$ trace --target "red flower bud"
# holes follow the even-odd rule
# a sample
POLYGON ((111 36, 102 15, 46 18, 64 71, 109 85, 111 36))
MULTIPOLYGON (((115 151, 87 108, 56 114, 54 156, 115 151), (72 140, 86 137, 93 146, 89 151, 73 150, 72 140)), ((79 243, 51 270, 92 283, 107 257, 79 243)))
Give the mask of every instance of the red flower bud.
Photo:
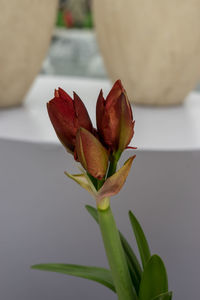
POLYGON ((87 130, 92 132, 93 129, 91 121, 87 111, 83 103, 79 97, 75 92, 74 95, 74 100, 63 90, 60 88, 57 90, 55 90, 55 97, 47 104, 47 108, 50 119, 58 137, 63 145, 67 148, 67 150, 73 153, 74 152, 76 136, 77 130, 81 127, 86 128, 87 130))
POLYGON ((102 179, 105 175, 107 170, 108 164, 108 155, 107 151, 95 136, 85 129, 84 128, 80 128, 77 133, 76 138, 76 153, 78 157, 78 159, 86 171, 94 177, 98 179, 102 179))
POLYGON ((127 147, 131 140, 133 136, 134 132, 134 124, 131 107, 125 90, 124 89, 120 80, 116 81, 106 99, 104 99, 103 94, 101 89, 97 102, 96 111, 97 127, 102 141, 109 150, 110 152, 114 152, 119 151, 120 153, 127 147))

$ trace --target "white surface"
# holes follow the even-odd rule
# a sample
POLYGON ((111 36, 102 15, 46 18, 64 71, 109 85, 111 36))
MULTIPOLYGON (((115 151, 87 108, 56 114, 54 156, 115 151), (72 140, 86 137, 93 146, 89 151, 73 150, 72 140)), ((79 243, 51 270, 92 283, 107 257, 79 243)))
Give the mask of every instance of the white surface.
MULTIPOLYGON (((45 103, 50 100, 53 96, 54 89, 60 86, 70 94, 75 90, 86 104, 92 120, 95 124, 95 106, 97 97, 100 89, 102 88, 106 97, 111 85, 107 80, 96 80, 75 78, 59 77, 39 76, 36 80, 27 96, 24 106, 10 109, 5 109, 0 111, 0 138, 12 139, 35 142, 50 143, 59 143, 47 115, 45 103)), ((187 98, 185 102, 182 106, 160 108, 135 106, 133 108, 134 117, 136 121, 135 134, 134 138, 131 144, 136 145, 139 149, 148 150, 200 150, 200 94, 193 92, 187 98)))

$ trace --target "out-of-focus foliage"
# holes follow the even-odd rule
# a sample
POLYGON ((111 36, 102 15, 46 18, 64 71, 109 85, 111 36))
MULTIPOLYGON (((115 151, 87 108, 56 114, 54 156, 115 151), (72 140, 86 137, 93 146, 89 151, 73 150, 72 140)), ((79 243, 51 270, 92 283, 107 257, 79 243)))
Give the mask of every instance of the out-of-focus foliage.
POLYGON ((75 28, 92 28, 93 26, 92 16, 91 9, 91 1, 89 0, 60 0, 59 8, 57 18, 57 23, 56 25, 60 27, 75 28))

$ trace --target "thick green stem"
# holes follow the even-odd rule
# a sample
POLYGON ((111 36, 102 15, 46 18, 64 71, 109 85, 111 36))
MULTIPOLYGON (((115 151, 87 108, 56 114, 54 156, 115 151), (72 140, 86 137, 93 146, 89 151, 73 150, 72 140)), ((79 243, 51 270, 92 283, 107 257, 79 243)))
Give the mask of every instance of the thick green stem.
POLYGON ((126 260, 123 248, 122 247, 119 235, 111 209, 109 207, 105 210, 99 210, 98 208, 98 213, 99 223, 101 231, 105 249, 110 267, 112 276, 119 300, 137 300, 137 296, 132 284, 131 279, 126 260))

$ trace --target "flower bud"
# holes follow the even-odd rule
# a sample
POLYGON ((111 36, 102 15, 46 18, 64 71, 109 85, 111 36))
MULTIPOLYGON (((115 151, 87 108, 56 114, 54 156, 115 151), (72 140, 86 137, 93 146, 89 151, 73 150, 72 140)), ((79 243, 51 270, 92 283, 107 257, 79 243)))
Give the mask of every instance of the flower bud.
POLYGON ((94 177, 98 179, 104 179, 102 178, 106 175, 108 164, 108 155, 107 151, 99 141, 96 137, 87 130, 83 128, 80 128, 77 133, 76 138, 76 145, 75 149, 78 159, 82 165, 85 170, 94 177))
POLYGON ((76 135, 78 128, 82 127, 87 129, 87 130, 92 132, 93 129, 91 121, 87 111, 83 103, 76 93, 74 93, 74 100, 63 90, 60 88, 57 90, 55 90, 55 96, 52 100, 47 103, 47 108, 50 119, 58 137, 63 145, 64 145, 69 152, 74 152, 75 145, 76 135))
POLYGON ((126 92, 123 87, 120 80, 116 81, 106 99, 104 99, 103 94, 101 89, 97 102, 96 111, 97 126, 100 137, 103 144, 108 148, 111 153, 116 152, 120 153, 127 147, 131 140, 133 136, 134 132, 134 124, 131 107, 127 96, 126 92))

